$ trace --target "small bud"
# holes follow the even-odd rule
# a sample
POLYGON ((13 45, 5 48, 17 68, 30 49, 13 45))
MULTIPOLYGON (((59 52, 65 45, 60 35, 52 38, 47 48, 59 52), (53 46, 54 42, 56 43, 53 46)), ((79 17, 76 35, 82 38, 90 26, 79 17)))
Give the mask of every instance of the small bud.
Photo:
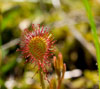
POLYGON ((56 63, 56 56, 54 56, 53 59, 54 68, 56 68, 57 64, 56 63))
POLYGON ((62 72, 63 66, 63 61, 62 54, 60 53, 58 54, 59 60, 59 68, 62 72))
POLYGON ((63 77, 66 70, 66 64, 63 64, 63 58, 61 52, 60 54, 59 52, 58 57, 57 59, 55 55, 53 58, 53 62, 55 70, 59 78, 60 76, 61 78, 61 74, 62 74, 62 78, 63 77))
POLYGON ((64 62, 63 66, 62 77, 63 80, 64 76, 64 75, 66 71, 66 64, 64 62))
MULTIPOLYGON (((56 73, 58 77, 58 84, 57 89, 60 89, 62 81, 63 80, 66 69, 66 64, 63 63, 63 58, 61 52, 60 54, 59 52, 58 57, 57 59, 54 55, 53 60, 53 62, 56 73)), ((50 89, 52 89, 51 87, 50 89)), ((54 89, 56 89, 55 87, 54 89)))

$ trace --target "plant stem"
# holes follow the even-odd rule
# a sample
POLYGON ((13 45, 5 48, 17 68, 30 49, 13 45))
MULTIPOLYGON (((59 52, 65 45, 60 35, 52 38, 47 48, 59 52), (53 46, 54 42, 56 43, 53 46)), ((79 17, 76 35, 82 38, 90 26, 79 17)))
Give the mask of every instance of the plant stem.
MULTIPOLYGON (((87 1, 89 0, 83 0, 84 2, 85 7, 87 12, 90 23, 92 30, 92 34, 94 39, 94 43, 96 48, 97 62, 98 64, 99 78, 99 82, 100 80, 100 47, 99 40, 97 34, 96 27, 92 14, 89 2, 87 1)), ((100 81, 99 83, 99 89, 100 89, 100 81)))
POLYGON ((2 56, 2 48, 1 47, 2 43, 1 34, 1 30, 0 32, 0 54, 1 52, 0 57, 1 55, 0 60, 0 66, 1 68, 2 56))
POLYGON ((40 76, 40 80, 42 88, 43 89, 45 89, 45 86, 43 76, 42 70, 40 68, 39 72, 40 76))
POLYGON ((57 89, 60 89, 62 80, 60 77, 58 80, 58 85, 57 89))

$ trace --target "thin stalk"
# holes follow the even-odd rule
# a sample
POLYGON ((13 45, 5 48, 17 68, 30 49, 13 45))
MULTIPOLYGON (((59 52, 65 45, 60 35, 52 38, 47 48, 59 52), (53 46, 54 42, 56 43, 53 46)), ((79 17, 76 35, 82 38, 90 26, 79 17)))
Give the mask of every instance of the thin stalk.
POLYGON ((2 47, 1 49, 2 42, 1 35, 1 31, 0 33, 0 49, 1 53, 0 62, 0 66, 1 68, 2 56, 2 47))
POLYGON ((98 65, 99 79, 99 89, 100 89, 100 46, 98 37, 96 27, 92 14, 89 2, 87 1, 89 0, 83 0, 88 16, 88 20, 89 19, 92 30, 92 34, 94 39, 94 42, 96 50, 97 61, 98 65))
POLYGON ((40 68, 39 72, 41 85, 42 87, 42 89, 45 89, 45 86, 43 76, 41 69, 40 68))
POLYGON ((61 88, 61 84, 62 80, 60 77, 58 80, 58 85, 57 89, 60 89, 61 88))

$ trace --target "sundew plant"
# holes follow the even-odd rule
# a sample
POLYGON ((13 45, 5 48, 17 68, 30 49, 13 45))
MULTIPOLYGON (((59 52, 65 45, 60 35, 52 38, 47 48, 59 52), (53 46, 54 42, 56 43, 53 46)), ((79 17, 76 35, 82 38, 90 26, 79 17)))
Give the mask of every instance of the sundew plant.
MULTIPOLYGON (((47 72, 48 74, 47 66, 50 67, 52 62, 54 61, 54 66, 56 71, 58 75, 58 85, 57 89, 60 89, 62 80, 63 80, 64 75, 64 74, 66 70, 66 66, 67 65, 63 64, 62 55, 60 52, 59 57, 59 61, 56 62, 56 58, 55 56, 52 61, 52 58, 49 57, 52 56, 55 50, 55 46, 54 45, 55 41, 52 33, 49 32, 48 28, 44 28, 44 26, 41 27, 41 29, 39 23, 37 26, 33 24, 32 25, 32 30, 25 29, 22 33, 21 38, 20 44, 20 48, 16 51, 21 51, 21 53, 26 60, 25 64, 26 63, 28 62, 32 63, 38 67, 38 71, 40 72, 38 72, 40 75, 40 80, 42 88, 43 89, 45 89, 44 79, 48 81, 48 84, 49 82, 51 87, 52 83, 50 83, 50 82, 47 78, 47 72), (62 73, 63 75, 61 75, 61 71, 62 73), (45 76, 45 77, 43 76, 44 74, 45 76)), ((52 89, 54 88, 49 88, 52 89)))

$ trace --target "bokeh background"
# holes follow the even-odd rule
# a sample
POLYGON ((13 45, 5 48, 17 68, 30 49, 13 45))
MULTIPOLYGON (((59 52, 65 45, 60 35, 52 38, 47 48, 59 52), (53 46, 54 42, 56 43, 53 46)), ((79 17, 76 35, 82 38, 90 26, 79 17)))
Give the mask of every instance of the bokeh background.
MULTIPOLYGON (((16 52, 16 49, 19 47, 18 44, 20 40, 20 36, 22 31, 26 28, 31 28, 31 24, 40 24, 42 27, 43 23, 44 25, 49 27, 54 35, 55 39, 57 40, 55 44, 58 50, 62 53, 64 62, 67 66, 67 70, 66 71, 61 89, 98 89, 98 85, 99 81, 98 78, 98 74, 96 60, 96 54, 92 36, 91 29, 87 16, 84 5, 82 1, 83 0, 0 0, 0 89, 40 89, 39 77, 37 74, 34 78, 33 76, 36 70, 34 69, 32 64, 28 63, 29 64, 24 64, 25 60, 21 58, 20 52, 16 52)), ((89 0, 97 28, 97 30, 99 38, 100 38, 100 0, 89 0)), ((49 71, 49 79, 53 76, 55 76, 55 72, 53 66, 51 67, 49 71)), ((47 85, 48 87, 48 83, 46 81, 47 85)))

